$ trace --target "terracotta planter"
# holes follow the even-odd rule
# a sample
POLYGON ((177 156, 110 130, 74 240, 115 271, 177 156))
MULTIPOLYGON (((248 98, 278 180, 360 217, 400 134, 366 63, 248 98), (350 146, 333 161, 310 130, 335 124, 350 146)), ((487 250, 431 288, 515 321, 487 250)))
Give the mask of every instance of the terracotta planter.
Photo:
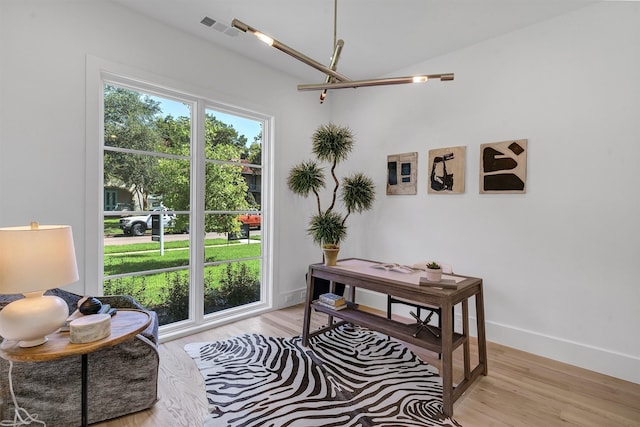
POLYGON ((331 248, 323 248, 324 256, 324 264, 327 266, 335 266, 338 258, 339 248, 335 249, 331 248))
POLYGON ((426 270, 426 274, 427 280, 428 280, 432 282, 440 282, 442 275, 442 270, 441 268, 437 269, 427 268, 426 270))

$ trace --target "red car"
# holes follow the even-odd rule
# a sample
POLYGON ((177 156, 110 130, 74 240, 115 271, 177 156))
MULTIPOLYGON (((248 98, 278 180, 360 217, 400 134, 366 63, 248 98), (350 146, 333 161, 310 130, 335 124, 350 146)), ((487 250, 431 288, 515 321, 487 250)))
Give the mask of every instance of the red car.
POLYGON ((248 214, 239 215, 236 219, 242 223, 242 224, 246 225, 248 224, 250 228, 256 229, 260 229, 261 225, 261 215, 259 214, 248 214))

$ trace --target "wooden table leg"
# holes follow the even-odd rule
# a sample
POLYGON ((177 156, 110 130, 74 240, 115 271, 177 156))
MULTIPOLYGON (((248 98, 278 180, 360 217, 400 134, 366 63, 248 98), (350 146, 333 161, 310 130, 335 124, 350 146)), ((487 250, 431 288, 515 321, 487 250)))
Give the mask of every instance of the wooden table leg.
POLYGON ((81 423, 82 427, 86 427, 88 424, 88 354, 82 354, 81 359, 81 380, 82 384, 81 393, 81 423))
MULTIPOLYGON (((333 317, 331 314, 328 314, 327 317, 327 327, 331 327, 332 326, 334 322, 334 318, 333 317)), ((330 283, 329 288, 329 292, 331 293, 335 293, 335 283, 332 279, 328 282, 330 283)))
POLYGON ((313 298, 314 286, 315 279, 312 275, 312 270, 310 267, 307 276, 307 290, 306 295, 305 310, 303 322, 302 341, 303 346, 308 346, 310 326, 311 316, 311 310, 312 312, 311 303, 313 298))
POLYGON ((465 338, 463 345, 463 350, 464 378, 468 380, 470 379, 470 353, 469 330, 469 318, 468 299, 464 299, 462 302, 462 320, 463 334, 465 338))
POLYGON ((441 373, 443 388, 443 413, 448 416, 453 416, 453 352, 452 348, 453 344, 453 324, 452 307, 450 303, 444 303, 441 308, 441 313, 442 325, 441 332, 442 354, 441 373))
POLYGON ((475 296, 476 312, 477 332, 478 352, 479 364, 484 367, 482 372, 485 377, 488 373, 487 358, 486 332, 485 329, 485 320, 482 285, 479 291, 475 296))

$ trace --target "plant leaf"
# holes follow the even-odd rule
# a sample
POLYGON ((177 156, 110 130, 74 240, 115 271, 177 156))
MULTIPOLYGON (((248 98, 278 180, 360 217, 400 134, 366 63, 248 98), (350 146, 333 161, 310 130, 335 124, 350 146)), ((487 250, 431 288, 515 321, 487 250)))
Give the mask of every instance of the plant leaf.
POLYGON ((316 130, 312 136, 313 148, 313 152, 319 160, 333 163, 337 163, 346 159, 353 148, 354 142, 352 133, 348 127, 339 126, 332 123, 326 125, 322 125, 316 130))
POLYGON ((343 219, 342 215, 332 211, 314 215, 310 220, 310 225, 307 233, 313 238, 314 242, 320 245, 329 244, 338 245, 346 236, 346 228, 343 224, 343 219))
POLYGON ((375 187, 372 179, 362 173, 356 173, 351 176, 343 179, 341 197, 344 204, 349 212, 356 212, 360 213, 371 208, 375 199, 375 187))
POLYGON ((312 192, 318 192, 325 186, 323 169, 318 166, 316 162, 312 161, 307 161, 293 167, 290 171, 287 181, 289 189, 296 194, 306 197, 312 192))

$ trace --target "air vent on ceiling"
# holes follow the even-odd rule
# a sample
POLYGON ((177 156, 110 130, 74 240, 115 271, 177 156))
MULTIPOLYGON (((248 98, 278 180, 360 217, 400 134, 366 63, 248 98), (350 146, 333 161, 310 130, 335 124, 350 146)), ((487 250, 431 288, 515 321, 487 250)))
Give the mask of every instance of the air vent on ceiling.
POLYGON ((217 21, 207 16, 206 16, 199 22, 202 24, 209 27, 213 26, 216 22, 217 21))

